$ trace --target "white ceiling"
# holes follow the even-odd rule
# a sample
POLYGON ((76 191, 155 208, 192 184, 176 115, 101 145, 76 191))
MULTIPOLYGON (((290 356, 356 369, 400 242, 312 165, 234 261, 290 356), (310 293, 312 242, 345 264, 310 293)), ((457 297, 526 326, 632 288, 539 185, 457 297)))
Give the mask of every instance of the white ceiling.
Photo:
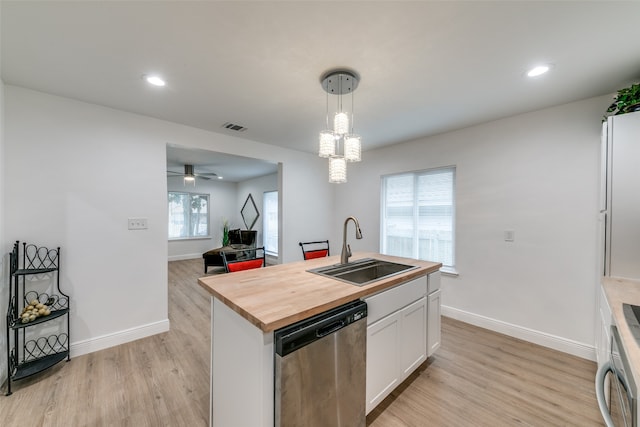
POLYGON ((637 31, 640 14, 640 1, 496 1, 389 2, 237 1, 1 1, 1 70, 3 82, 214 131, 307 152, 317 151, 317 133, 325 127, 326 96, 320 85, 321 74, 335 67, 349 67, 362 75, 355 97, 355 131, 363 136, 363 150, 418 138, 537 109, 613 92, 640 78, 640 38, 637 31), (527 69, 541 62, 553 63, 552 72, 532 80, 523 76, 527 69), (159 73, 168 80, 164 89, 150 87, 140 77, 148 73, 159 73), (246 132, 238 133, 221 128, 227 121, 247 127, 246 132))
MULTIPOLYGON (((226 182, 241 182, 250 179, 272 174, 277 173, 278 169, 278 165, 274 163, 263 160, 197 149, 174 145, 167 145, 167 170, 183 174, 185 170, 184 165, 194 165, 194 173, 199 174, 214 173, 226 182)), ((176 175, 174 176, 168 176, 168 179, 181 180, 182 176, 176 175)))

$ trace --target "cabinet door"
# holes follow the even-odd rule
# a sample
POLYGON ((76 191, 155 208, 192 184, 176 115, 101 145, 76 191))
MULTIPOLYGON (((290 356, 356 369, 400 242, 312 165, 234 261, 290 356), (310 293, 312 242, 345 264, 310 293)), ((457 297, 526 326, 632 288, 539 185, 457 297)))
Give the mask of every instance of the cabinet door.
POLYGON ((607 251, 609 264, 607 275, 630 278, 640 278, 640 264, 638 260, 640 253, 640 229, 637 225, 640 214, 640 182, 638 168, 638 158, 640 158, 640 144, 638 144, 638 135, 640 135, 640 113, 636 112, 612 117, 610 121, 611 127, 609 131, 610 179, 607 233, 609 239, 607 251))
POLYGON ((399 312, 401 325, 399 342, 400 362, 400 369, 401 381, 407 377, 422 363, 427 359, 427 309, 426 296, 422 298, 406 307, 399 312))
POLYGON ((372 324, 367 327, 366 381, 366 412, 368 413, 376 406, 400 383, 399 368, 398 342, 400 327, 400 318, 399 313, 394 313, 372 324))
POLYGON ((598 367, 602 366, 605 362, 609 360, 611 347, 610 330, 612 323, 612 314, 610 309, 604 292, 604 288, 600 287, 598 310, 596 319, 597 321, 596 340, 595 344, 598 367))
POLYGON ((441 338, 441 289, 428 295, 428 309, 427 332, 427 356, 431 356, 440 346, 441 338))

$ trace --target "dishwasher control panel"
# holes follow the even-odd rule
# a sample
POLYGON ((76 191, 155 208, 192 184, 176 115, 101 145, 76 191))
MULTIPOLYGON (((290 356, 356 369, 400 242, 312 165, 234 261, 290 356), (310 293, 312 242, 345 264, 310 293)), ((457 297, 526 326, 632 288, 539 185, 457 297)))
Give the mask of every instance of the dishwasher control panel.
POLYGON ((280 329, 274 331, 275 352, 282 357, 313 342, 336 332, 352 323, 367 318, 367 306, 365 301, 356 300, 351 302, 316 315, 280 329))

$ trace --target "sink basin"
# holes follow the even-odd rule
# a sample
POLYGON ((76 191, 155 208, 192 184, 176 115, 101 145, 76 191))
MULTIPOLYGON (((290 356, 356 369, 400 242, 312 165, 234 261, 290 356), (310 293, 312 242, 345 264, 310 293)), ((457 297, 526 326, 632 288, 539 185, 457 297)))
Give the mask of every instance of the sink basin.
POLYGON ((308 270, 307 271, 313 273, 343 281, 357 286, 361 286, 372 283, 379 280, 384 279, 403 272, 419 268, 415 266, 408 265, 370 258, 359 260, 346 264, 340 264, 308 270))

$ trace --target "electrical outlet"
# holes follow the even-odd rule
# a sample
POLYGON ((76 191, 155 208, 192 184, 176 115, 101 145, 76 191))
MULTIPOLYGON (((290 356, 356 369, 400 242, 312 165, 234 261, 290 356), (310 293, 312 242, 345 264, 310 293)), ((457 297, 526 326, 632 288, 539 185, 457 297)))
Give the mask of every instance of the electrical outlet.
POLYGON ((139 230, 146 229, 148 228, 147 223, 147 218, 128 218, 128 229, 131 230, 139 230))

